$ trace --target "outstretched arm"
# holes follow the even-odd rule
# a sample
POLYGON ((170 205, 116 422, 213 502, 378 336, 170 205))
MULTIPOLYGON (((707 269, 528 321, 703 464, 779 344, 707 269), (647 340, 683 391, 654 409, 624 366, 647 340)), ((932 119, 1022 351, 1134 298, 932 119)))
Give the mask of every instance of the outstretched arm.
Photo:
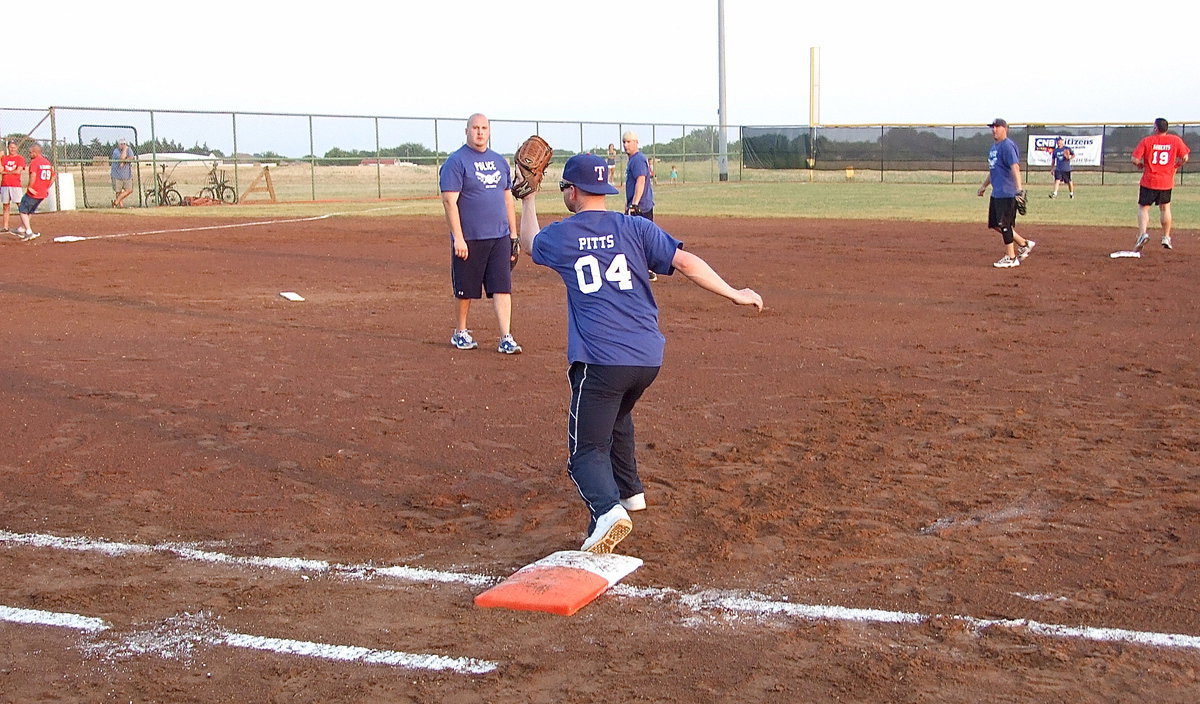
POLYGON ((762 297, 756 292, 749 288, 735 289, 731 286, 703 259, 682 249, 677 249, 672 261, 672 266, 694 283, 704 289, 728 299, 738 305, 751 305, 761 312, 763 306, 762 297))
POLYGON ((531 193, 522 199, 519 233, 521 246, 524 251, 532 254, 532 246, 534 238, 540 230, 536 209, 536 193, 531 193))

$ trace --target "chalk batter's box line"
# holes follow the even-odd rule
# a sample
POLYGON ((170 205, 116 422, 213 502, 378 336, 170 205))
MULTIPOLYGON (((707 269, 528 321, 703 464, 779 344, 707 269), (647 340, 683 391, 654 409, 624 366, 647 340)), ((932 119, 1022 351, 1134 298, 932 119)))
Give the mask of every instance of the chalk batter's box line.
MULTIPOLYGON (((825 605, 810 605, 756 597, 719 590, 706 590, 688 594, 671 588, 641 587, 617 584, 608 591, 620 597, 676 602, 695 611, 718 611, 766 616, 774 615, 816 621, 919 625, 936 618, 955 620, 978 632, 993 628, 1010 628, 1048 637, 1078 639, 1100 642, 1121 642, 1148 646, 1200 650, 1200 636, 1100 627, 1058 625, 1023 619, 982 619, 968 616, 920 613, 825 605)), ((187 560, 285 571, 327 573, 354 580, 364 580, 381 577, 424 583, 458 584, 478 588, 498 583, 501 577, 401 566, 345 565, 301 558, 257 557, 234 556, 176 543, 154 545, 114 542, 88 538, 16 533, 0 530, 0 544, 100 553, 114 557, 149 553, 172 554, 187 560)))
MULTIPOLYGON (((357 646, 339 645, 270 637, 220 630, 215 632, 183 631, 176 629, 172 637, 204 645, 222 645, 265 652, 346 662, 355 662, 434 671, 448 671, 462 674, 481 675, 497 670, 497 663, 485 660, 375 649, 357 646)), ((77 614, 11 607, 0 605, 0 621, 28 625, 37 625, 64 628, 94 634, 109 630, 112 625, 101 619, 77 614)))
POLYGON ((317 221, 334 217, 360 214, 395 209, 402 206, 385 206, 357 211, 349 211, 337 212, 302 218, 282 219, 244 223, 234 223, 183 228, 162 229, 158 230, 84 236, 68 235, 56 237, 52 240, 57 243, 71 243, 85 241, 165 234, 181 233, 242 228, 317 221))

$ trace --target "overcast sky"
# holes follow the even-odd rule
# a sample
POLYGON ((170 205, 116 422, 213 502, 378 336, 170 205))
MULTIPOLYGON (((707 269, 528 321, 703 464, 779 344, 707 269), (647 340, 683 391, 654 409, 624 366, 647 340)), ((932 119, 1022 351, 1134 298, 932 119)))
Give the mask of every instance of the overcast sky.
MULTIPOLYGON (((247 0, 223 4, 130 1, 107 3, 68 1, 54 5, 56 21, 36 25, 44 43, 31 64, 24 48, 16 52, 2 105, 12 107, 82 106, 454 117, 481 111, 493 118, 705 124, 717 122, 717 0, 611 0, 593 3, 546 0, 489 3, 438 1, 287 3, 247 0)), ((729 124, 807 124, 809 109, 809 46, 821 47, 821 122, 828 124, 899 122, 926 123, 983 123, 998 115, 1015 122, 1149 121, 1160 114, 1175 122, 1200 119, 1200 81, 1194 37, 1200 10, 1196 0, 1163 0, 1150 4, 1121 3, 1116 11, 1099 4, 1059 2, 800 2, 785 0, 726 0, 727 111, 729 124)), ((35 45, 23 23, 21 47, 35 45)))

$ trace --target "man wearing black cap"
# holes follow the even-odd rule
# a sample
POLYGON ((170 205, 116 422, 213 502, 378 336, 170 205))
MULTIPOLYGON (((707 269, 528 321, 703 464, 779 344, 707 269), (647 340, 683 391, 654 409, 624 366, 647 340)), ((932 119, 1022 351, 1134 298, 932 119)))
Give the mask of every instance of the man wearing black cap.
POLYGON ((649 283, 651 271, 667 276, 677 270, 694 283, 737 304, 762 309, 762 297, 750 288, 734 289, 701 258, 683 250, 681 243, 648 219, 606 210, 604 196, 619 193, 609 182, 609 168, 603 158, 583 152, 567 161, 559 188, 571 217, 541 229, 537 218, 535 193, 524 198, 520 223, 520 241, 535 263, 558 271, 566 287, 568 310, 568 355, 571 398, 568 416, 568 471, 589 511, 588 533, 581 550, 607 554, 633 530, 628 512, 646 508, 644 489, 637 471, 632 413, 634 405, 656 377, 662 364, 665 339, 658 327, 658 309, 649 283))
POLYGON ((1148 232, 1150 207, 1157 204, 1160 209, 1160 222, 1163 228, 1162 245, 1164 249, 1172 249, 1171 233, 1173 224, 1170 206, 1176 169, 1189 160, 1189 148, 1179 136, 1169 133, 1169 122, 1164 118, 1156 118, 1154 134, 1143 139, 1134 150, 1132 158, 1134 164, 1144 172, 1140 182, 1139 195, 1139 234, 1133 250, 1140 252, 1149 240, 1148 232))
POLYGON ((1001 233, 1006 249, 1006 255, 993 265, 998 268, 1015 268, 1030 254, 1036 243, 1020 236, 1014 229, 1017 212, 1016 195, 1022 190, 1018 147, 1008 136, 1008 124, 1004 119, 996 118, 989 126, 992 131, 994 142, 988 154, 989 171, 978 191, 978 195, 982 198, 988 186, 992 185, 992 194, 989 203, 988 227, 1001 233))

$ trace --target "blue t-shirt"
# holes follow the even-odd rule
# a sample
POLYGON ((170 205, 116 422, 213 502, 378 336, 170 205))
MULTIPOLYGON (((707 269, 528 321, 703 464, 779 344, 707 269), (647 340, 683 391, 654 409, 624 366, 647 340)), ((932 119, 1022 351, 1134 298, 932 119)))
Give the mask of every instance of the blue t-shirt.
POLYGON ((1012 172, 1012 166, 1019 163, 1019 152, 1015 143, 1010 138, 1006 138, 1002 141, 994 142, 988 153, 988 163, 992 188, 992 198, 1012 198, 1016 196, 1017 188, 1012 172))
POLYGON ((510 169, 504 157, 490 149, 479 153, 467 144, 448 157, 440 172, 440 191, 460 193, 457 203, 464 239, 469 240, 483 240, 510 236, 505 194, 511 185, 510 169))
MULTIPOLYGON (((113 150, 111 157, 110 177, 113 179, 124 180, 130 180, 132 177, 132 163, 120 163, 121 155, 120 145, 113 150)), ((130 148, 128 158, 132 159, 134 155, 130 148)))
POLYGON ((654 204, 652 182, 648 160, 642 152, 639 151, 629 157, 626 178, 626 203, 631 204, 635 193, 637 177, 645 176, 643 194, 637 205, 643 211, 653 211, 654 204))
POLYGON ((647 219, 609 211, 584 211, 546 227, 534 239, 531 255, 534 263, 552 268, 560 274, 566 286, 568 310, 568 361, 607 365, 656 367, 662 364, 665 339, 658 327, 658 309, 649 283, 648 270, 667 275, 673 272, 672 259, 682 243, 647 219))
POLYGON ((1065 157, 1070 148, 1064 146, 1061 148, 1055 148, 1052 153, 1052 162, 1054 170, 1062 172, 1071 172, 1071 161, 1065 157))

